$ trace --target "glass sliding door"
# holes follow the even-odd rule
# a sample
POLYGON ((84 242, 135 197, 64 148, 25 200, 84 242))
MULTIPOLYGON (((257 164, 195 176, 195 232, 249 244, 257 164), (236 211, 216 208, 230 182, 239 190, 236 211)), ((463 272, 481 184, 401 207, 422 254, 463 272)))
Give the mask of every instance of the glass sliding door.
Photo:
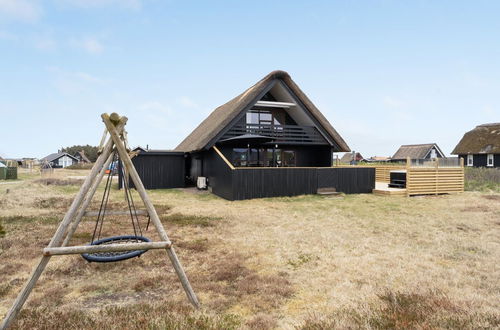
POLYGON ((292 150, 284 150, 280 148, 233 148, 233 165, 237 167, 292 167, 296 166, 296 152, 292 150))

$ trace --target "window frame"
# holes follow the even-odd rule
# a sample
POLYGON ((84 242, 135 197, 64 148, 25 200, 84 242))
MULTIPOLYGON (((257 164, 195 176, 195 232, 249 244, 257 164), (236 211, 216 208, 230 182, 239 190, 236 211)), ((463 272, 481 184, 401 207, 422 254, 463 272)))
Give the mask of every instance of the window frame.
POLYGON ((494 154, 487 154, 487 159, 486 161, 487 167, 494 167, 494 154), (490 165, 490 161, 491 159, 491 163, 490 165))
POLYGON ((472 167, 474 165, 474 161, 473 156, 472 154, 468 154, 467 157, 467 166, 472 167))

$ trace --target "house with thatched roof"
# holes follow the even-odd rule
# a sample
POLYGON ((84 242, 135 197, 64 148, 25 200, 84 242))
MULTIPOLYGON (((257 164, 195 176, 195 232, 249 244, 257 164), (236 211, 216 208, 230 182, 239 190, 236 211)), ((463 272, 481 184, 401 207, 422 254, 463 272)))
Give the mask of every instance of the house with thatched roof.
POLYGON ((273 71, 239 95, 217 108, 206 118, 172 151, 153 152, 149 150, 140 150, 132 160, 146 188, 150 189, 195 185, 201 189, 207 188, 213 193, 229 200, 309 194, 342 192, 349 193, 371 193, 375 185, 375 168, 333 168, 333 152, 350 152, 348 145, 333 126, 285 71, 273 71), (178 181, 180 175, 184 180, 178 181))
POLYGON ((464 134, 464 135, 452 152, 452 154, 456 155, 464 159, 464 163, 468 166, 479 167, 500 167, 500 123, 490 123, 476 126, 474 129, 464 134))
POLYGON ((402 161, 406 161, 408 157, 413 160, 428 160, 438 158, 444 158, 445 156, 444 154, 436 143, 429 143, 423 144, 402 145, 391 158, 391 161, 395 162, 402 161))
POLYGON ((205 152, 216 146, 235 167, 289 167, 332 166, 332 152, 350 151, 348 145, 330 123, 285 71, 273 71, 248 89, 228 102, 218 107, 176 147, 176 151, 189 152, 193 157, 191 176, 196 177, 201 175, 203 159, 207 157, 205 152))
POLYGON ((364 158, 359 152, 351 153, 353 152, 349 153, 346 153, 340 158, 339 162, 343 164, 356 164, 356 163, 364 160, 364 158))

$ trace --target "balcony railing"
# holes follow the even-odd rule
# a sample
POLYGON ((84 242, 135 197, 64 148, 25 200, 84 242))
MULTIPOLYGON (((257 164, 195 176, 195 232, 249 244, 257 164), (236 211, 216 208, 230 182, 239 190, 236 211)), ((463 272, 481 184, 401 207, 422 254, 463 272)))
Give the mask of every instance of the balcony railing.
POLYGON ((247 124, 245 125, 236 125, 227 132, 224 135, 221 140, 232 138, 246 134, 259 135, 273 138, 272 143, 309 144, 328 144, 315 127, 309 126, 287 125, 276 125, 254 124, 247 124))

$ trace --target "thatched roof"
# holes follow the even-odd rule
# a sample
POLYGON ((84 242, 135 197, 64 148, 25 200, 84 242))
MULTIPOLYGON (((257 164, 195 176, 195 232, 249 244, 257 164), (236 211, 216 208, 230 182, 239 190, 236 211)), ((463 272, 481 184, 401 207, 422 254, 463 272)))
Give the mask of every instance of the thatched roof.
POLYGON ((327 120, 289 76, 289 74, 283 71, 273 71, 266 76, 261 80, 241 94, 224 104, 215 109, 203 122, 174 149, 177 151, 191 152, 210 148, 214 143, 213 139, 223 130, 247 107, 254 104, 262 92, 272 83, 277 79, 281 80, 296 96, 300 100, 310 113, 321 125, 324 130, 337 145, 339 150, 337 151, 350 151, 347 144, 327 120))
POLYGON ((429 143, 426 144, 402 145, 393 156, 391 160, 403 160, 408 157, 411 159, 424 159, 429 153, 434 146, 438 154, 442 157, 444 157, 443 153, 437 145, 436 143, 429 143))
MULTIPOLYGON (((350 163, 352 160, 353 162, 353 154, 351 153, 346 153, 341 157, 340 162, 343 163, 350 163)), ((361 161, 364 159, 362 155, 358 152, 356 152, 355 155, 355 161, 361 161)))
POLYGON ((500 123, 491 123, 489 124, 484 124, 476 126, 474 129, 464 134, 464 135, 458 144, 452 152, 452 154, 500 154, 500 123))

